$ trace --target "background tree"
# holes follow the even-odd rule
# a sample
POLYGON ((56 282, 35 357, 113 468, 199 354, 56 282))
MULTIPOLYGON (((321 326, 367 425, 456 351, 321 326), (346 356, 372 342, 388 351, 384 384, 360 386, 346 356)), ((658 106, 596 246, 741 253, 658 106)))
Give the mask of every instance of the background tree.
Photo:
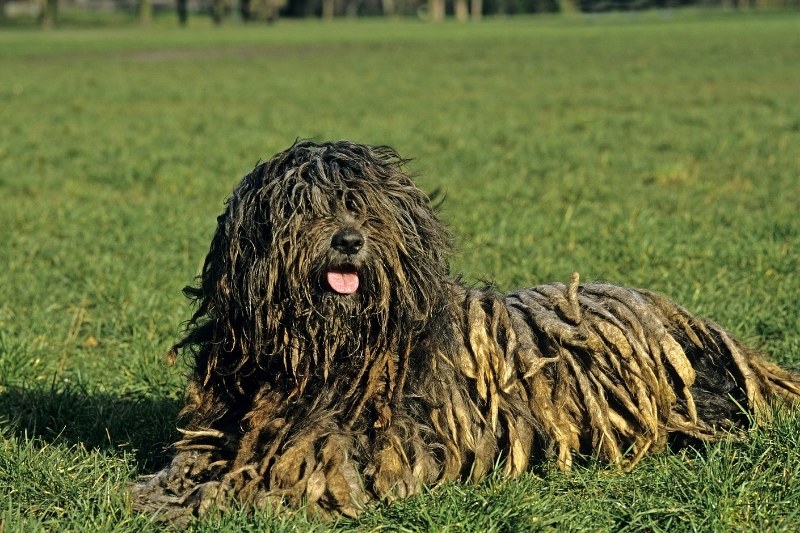
POLYGON ((335 0, 322 0, 322 18, 326 20, 331 20, 334 18, 335 8, 335 0))
POLYGON ((152 23, 153 13, 153 7, 152 0, 139 0, 138 7, 138 15, 139 23, 144 26, 148 26, 152 23))
POLYGON ((354 18, 358 16, 359 9, 361 5, 361 0, 345 0, 345 12, 346 16, 350 18, 354 18))
POLYGON ((188 21, 188 4, 187 0, 176 0, 177 13, 180 25, 182 26, 186 26, 188 21))
POLYGON ((228 9, 226 0, 212 0, 211 13, 212 19, 215 25, 220 25, 222 22, 228 9))
POLYGON ((482 18, 483 4, 482 0, 471 0, 471 16, 473 20, 479 20, 482 18))
POLYGON ((580 7, 579 0, 558 0, 559 10, 561 13, 572 14, 578 13, 580 11, 580 7))
POLYGON ((261 21, 270 23, 273 22, 279 18, 281 9, 285 7, 287 3, 287 0, 250 0, 251 8, 253 12, 251 17, 261 21))
POLYGON ((468 21, 469 17, 468 7, 467 0, 454 0, 454 6, 455 18, 460 22, 464 22, 468 21))
POLYGON ((51 28, 55 26, 57 18, 58 5, 56 0, 42 0, 42 10, 40 16, 40 22, 42 27, 47 28, 51 28))
POLYGON ((444 20, 445 16, 445 4, 444 0, 429 0, 428 3, 429 16, 432 21, 440 21, 444 20))
POLYGON ((239 0, 239 10, 242 21, 246 23, 251 21, 253 19, 252 0, 239 0))
POLYGON ((395 0, 381 0, 381 4, 383 15, 393 17, 397 15, 396 8, 395 0))

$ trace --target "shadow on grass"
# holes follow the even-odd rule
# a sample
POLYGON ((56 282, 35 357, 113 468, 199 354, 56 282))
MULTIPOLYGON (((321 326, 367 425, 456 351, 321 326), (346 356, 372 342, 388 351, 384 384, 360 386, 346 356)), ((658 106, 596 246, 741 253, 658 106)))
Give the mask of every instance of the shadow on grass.
POLYGON ((153 472, 163 467, 170 459, 169 445, 176 440, 177 415, 183 402, 176 398, 154 397, 139 393, 119 394, 90 390, 82 385, 55 383, 48 386, 0 386, 0 425, 5 426, 11 434, 21 438, 35 438, 47 443, 81 444, 88 449, 97 449, 114 453, 133 453, 139 471, 143 473, 153 472))

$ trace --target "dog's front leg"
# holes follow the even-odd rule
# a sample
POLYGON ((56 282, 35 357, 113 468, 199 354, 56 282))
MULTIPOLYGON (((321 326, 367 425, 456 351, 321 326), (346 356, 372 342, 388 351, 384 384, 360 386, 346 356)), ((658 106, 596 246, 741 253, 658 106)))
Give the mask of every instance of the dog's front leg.
POLYGON ((302 417, 278 418, 267 424, 262 416, 241 438, 237 457, 223 477, 221 490, 242 501, 253 503, 257 507, 279 510, 285 506, 294 507, 306 506, 310 512, 325 515, 337 513, 355 517, 368 499, 359 471, 359 450, 363 449, 352 433, 342 431, 331 413, 305 413, 302 417))
POLYGON ((277 457, 268 472, 270 492, 280 496, 294 506, 304 502, 311 511, 320 511, 324 514, 337 512, 354 518, 368 500, 359 471, 357 454, 359 447, 352 436, 336 432, 327 432, 316 429, 292 438, 281 455, 277 457))
POLYGON ((202 516, 211 505, 224 507, 224 497, 220 490, 220 479, 225 471, 229 469, 233 455, 233 439, 222 431, 210 430, 183 430, 183 439, 174 445, 178 451, 169 465, 147 480, 132 487, 132 505, 135 509, 158 513, 160 519, 179 525, 187 523, 191 518, 202 516))
POLYGON ((391 425, 381 431, 375 439, 370 460, 365 469, 367 485, 379 500, 390 501, 404 498, 420 493, 425 486, 433 485, 441 475, 441 466, 431 447, 422 437, 420 430, 421 426, 409 417, 394 412, 391 425))

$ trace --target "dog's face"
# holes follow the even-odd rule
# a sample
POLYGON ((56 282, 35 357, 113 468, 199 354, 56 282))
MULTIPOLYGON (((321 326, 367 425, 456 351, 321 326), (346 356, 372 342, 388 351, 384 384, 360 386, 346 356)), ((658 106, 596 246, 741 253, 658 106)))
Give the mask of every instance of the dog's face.
POLYGON ((390 149, 368 147, 347 142, 325 143, 300 142, 254 169, 235 189, 222 215, 204 268, 200 298, 208 301, 208 314, 224 320, 243 349, 276 352, 283 350, 282 342, 322 344, 313 349, 331 358, 339 350, 354 353, 380 340, 385 344, 392 334, 386 328, 400 328, 407 334, 424 323, 441 300, 449 250, 449 236, 433 212, 429 201, 402 169, 403 161, 390 149))
POLYGON ((377 265, 373 264, 378 255, 377 249, 381 235, 376 230, 375 217, 369 218, 351 202, 346 201, 344 206, 340 206, 331 213, 330 217, 312 222, 312 226, 319 225, 319 234, 313 239, 319 247, 317 259, 313 261, 314 265, 309 281, 312 287, 312 293, 323 302, 329 300, 350 305, 366 294, 375 293, 376 280, 374 273, 377 265))
POLYGON ((403 230, 404 220, 396 216, 401 205, 390 205, 388 192, 393 176, 388 176, 376 186, 359 175, 339 176, 332 181, 325 175, 304 172, 295 168, 266 186, 275 188, 274 196, 280 197, 287 207, 280 212, 274 211, 272 202, 263 208, 271 211, 271 254, 283 272, 283 297, 313 308, 330 319, 344 311, 351 313, 363 312, 372 307, 386 305, 386 299, 391 297, 392 274, 387 268, 397 271, 404 268, 409 250, 420 250, 422 245, 416 231, 410 233, 403 230))
MULTIPOLYGON (((281 275, 265 281, 267 285, 274 285, 280 300, 287 299, 320 312, 327 305, 347 308, 351 311, 371 312, 405 298, 400 294, 412 280, 420 291, 426 284, 418 277, 418 271, 427 269, 440 278, 445 267, 442 250, 433 248, 443 232, 427 198, 399 168, 399 162, 377 152, 351 153, 346 150, 363 146, 335 145, 296 146, 291 152, 292 157, 276 165, 275 159, 256 169, 257 177, 247 188, 260 200, 254 213, 269 220, 260 236, 240 235, 254 242, 270 233, 260 248, 262 256, 254 259, 271 264, 271 269, 281 275)), ((248 194, 240 188, 236 195, 248 194)))

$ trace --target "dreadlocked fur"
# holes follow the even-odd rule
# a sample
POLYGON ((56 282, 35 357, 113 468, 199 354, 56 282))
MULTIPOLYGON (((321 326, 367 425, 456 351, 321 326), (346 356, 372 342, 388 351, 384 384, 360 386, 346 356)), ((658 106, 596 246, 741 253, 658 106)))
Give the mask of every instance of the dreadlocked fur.
POLYGON ((449 236, 424 195, 404 171, 405 161, 388 147, 369 147, 344 141, 328 143, 301 141, 257 167, 236 187, 221 216, 197 286, 184 291, 199 304, 174 352, 186 349, 195 357, 182 414, 189 419, 171 465, 134 488, 134 506, 177 522, 201 515, 211 506, 223 508, 233 499, 259 507, 307 504, 323 513, 357 514, 367 502, 409 496, 445 480, 478 479, 499 463, 506 476, 518 475, 550 456, 567 468, 576 456, 591 455, 626 468, 670 443, 706 441, 766 419, 771 401, 800 399, 800 377, 764 360, 716 324, 693 316, 672 301, 650 292, 602 284, 580 284, 576 273, 568 286, 554 283, 503 295, 488 288, 469 288, 448 276, 449 236))

